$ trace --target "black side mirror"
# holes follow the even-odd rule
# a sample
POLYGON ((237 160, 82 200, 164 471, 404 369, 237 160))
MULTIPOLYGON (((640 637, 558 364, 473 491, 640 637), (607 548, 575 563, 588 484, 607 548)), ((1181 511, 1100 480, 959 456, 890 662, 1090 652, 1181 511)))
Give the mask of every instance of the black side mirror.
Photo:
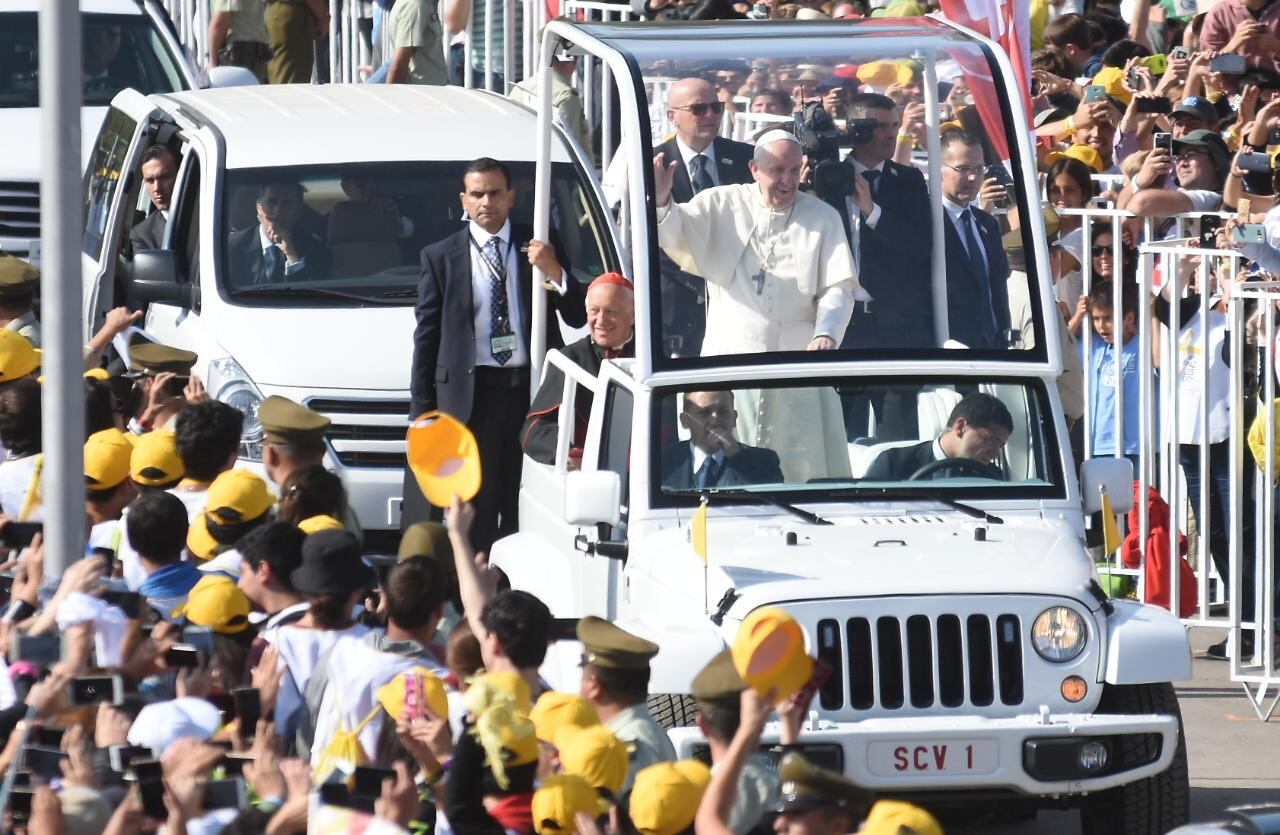
POLYGON ((185 281, 180 281, 180 263, 176 252, 169 250, 144 250, 134 253, 130 282, 130 292, 136 302, 169 304, 192 310, 199 308, 200 296, 198 285, 185 281))

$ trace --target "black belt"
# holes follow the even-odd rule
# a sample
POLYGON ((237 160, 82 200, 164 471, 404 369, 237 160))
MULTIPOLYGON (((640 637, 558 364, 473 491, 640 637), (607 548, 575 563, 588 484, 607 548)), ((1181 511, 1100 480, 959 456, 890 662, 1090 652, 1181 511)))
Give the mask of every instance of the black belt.
POLYGON ((507 388, 516 388, 529 385, 530 371, 528 366, 509 368, 490 366, 476 366, 475 371, 476 384, 488 387, 507 388))

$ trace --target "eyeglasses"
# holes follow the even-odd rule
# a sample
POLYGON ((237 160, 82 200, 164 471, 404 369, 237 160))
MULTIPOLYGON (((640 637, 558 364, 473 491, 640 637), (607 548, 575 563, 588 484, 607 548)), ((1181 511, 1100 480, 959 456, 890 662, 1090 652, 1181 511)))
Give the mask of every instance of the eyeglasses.
POLYGON ((1208 152, 1199 150, 1185 150, 1173 156, 1176 162, 1188 162, 1199 158, 1208 156, 1208 152))
POLYGON ((710 113, 718 116, 723 114, 725 107, 723 102, 715 101, 717 102, 700 102, 685 106, 673 107, 670 109, 677 110, 686 111, 690 113, 694 116, 700 118, 710 113))
POLYGON ((944 167, 949 168, 962 176, 968 177, 973 176, 980 176, 984 170, 983 166, 953 166, 944 163, 944 167))
POLYGON ((1112 255, 1112 249, 1110 245, 1094 245, 1092 248, 1092 256, 1096 258, 1099 257, 1108 256, 1108 257, 1112 255))

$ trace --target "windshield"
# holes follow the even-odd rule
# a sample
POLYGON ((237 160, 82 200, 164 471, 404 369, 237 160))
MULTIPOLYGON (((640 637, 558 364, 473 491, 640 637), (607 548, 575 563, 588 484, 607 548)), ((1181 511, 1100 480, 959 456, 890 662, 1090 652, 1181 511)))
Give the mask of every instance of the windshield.
POLYGON ((655 482, 666 496, 722 491, 787 494, 792 500, 899 491, 945 491, 949 496, 1061 496, 1062 478, 1049 405, 1038 382, 978 379, 873 380, 861 379, 706 390, 673 390, 656 399, 655 436, 660 439, 655 482))
MULTIPOLYGON (((228 171, 223 225, 224 267, 219 273, 222 291, 237 304, 270 306, 298 306, 371 304, 414 305, 420 273, 422 248, 464 228, 460 198, 463 171, 469 161, 374 163, 228 171), (276 252, 293 253, 280 259, 276 252)), ((582 284, 617 266, 606 240, 598 205, 572 163, 554 163, 552 169, 552 238, 562 248, 571 274, 582 284)), ((533 217, 533 162, 507 163, 516 197, 509 222, 531 226, 533 217)))
MULTIPOLYGON (((177 64, 148 16, 140 14, 130 15, 82 14, 84 106, 106 106, 121 89, 133 88, 144 94, 175 92, 186 88, 177 64)), ((0 14, 0 108, 33 108, 39 106, 38 14, 32 12, 0 14)))
MULTIPOLYGON (((887 29, 874 24, 840 27, 841 37, 752 37, 747 29, 734 30, 743 37, 700 40, 696 57, 681 51, 680 38, 626 40, 639 72, 651 128, 653 200, 646 207, 657 246, 651 302, 662 314, 652 318, 655 368, 731 362, 760 362, 760 353, 792 353, 791 360, 848 359, 852 356, 971 356, 992 359, 1042 359, 1043 339, 1034 264, 1025 266, 1018 210, 1032 204, 1018 174, 1021 168, 994 59, 980 46, 937 27, 916 25, 923 37, 880 37, 887 29), (793 353, 816 349, 836 349, 819 357, 793 353)), ((605 173, 606 192, 621 206, 629 188, 620 160, 605 173)), ((828 35, 836 26, 807 29, 828 35)))

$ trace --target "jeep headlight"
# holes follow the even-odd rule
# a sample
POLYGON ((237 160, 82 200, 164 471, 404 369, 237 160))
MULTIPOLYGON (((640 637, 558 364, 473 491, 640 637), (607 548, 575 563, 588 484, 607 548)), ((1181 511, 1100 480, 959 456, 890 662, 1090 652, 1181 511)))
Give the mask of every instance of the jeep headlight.
POLYGON ((1087 629, 1083 618, 1073 609, 1062 606, 1056 606, 1045 610, 1035 619, 1031 632, 1032 645, 1037 653, 1043 658, 1052 662, 1067 662, 1078 656, 1084 649, 1087 638, 1087 629))
POLYGON ((263 429, 257 413, 263 398, 253 382, 235 360, 229 357, 212 360, 209 367, 207 388, 213 398, 232 406, 245 415, 238 457, 252 461, 262 461, 262 449, 263 429))

